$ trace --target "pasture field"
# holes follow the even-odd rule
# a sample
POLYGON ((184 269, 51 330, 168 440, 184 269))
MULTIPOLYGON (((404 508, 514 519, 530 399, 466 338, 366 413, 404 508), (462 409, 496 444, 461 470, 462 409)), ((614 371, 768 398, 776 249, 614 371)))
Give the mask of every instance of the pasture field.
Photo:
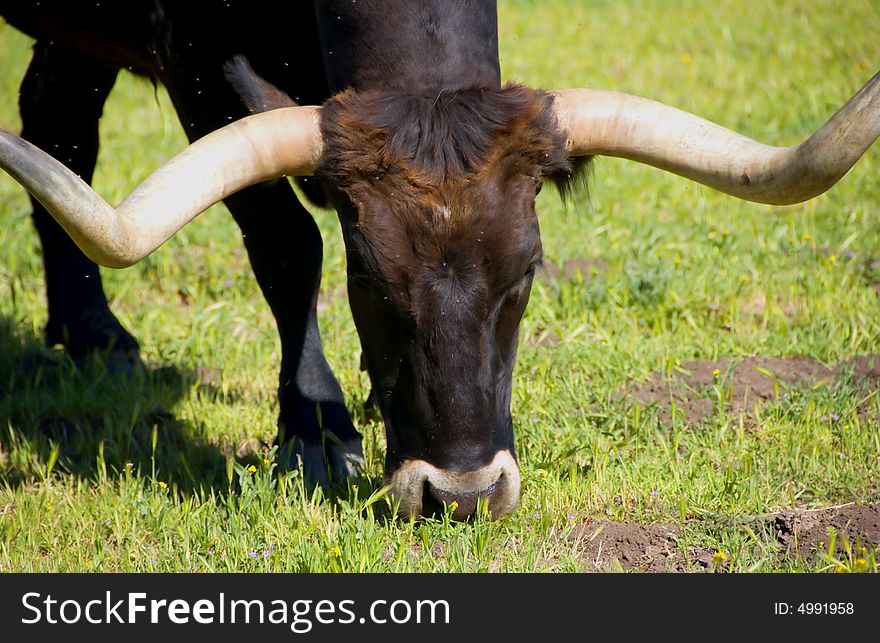
MULTIPOLYGON (((103 273, 114 311, 139 339, 148 373, 120 381, 94 365, 76 370, 59 350, 41 345, 46 314, 40 249, 24 191, 3 174, 0 180, 0 571, 285 571, 552 572, 661 570, 755 572, 876 571, 880 530, 880 305, 880 145, 876 144, 830 193, 801 205, 781 208, 745 203, 665 173, 622 160, 597 159, 588 189, 567 205, 548 187, 538 202, 546 262, 523 321, 513 394, 514 424, 524 492, 516 514, 500 521, 396 520, 382 488, 383 428, 362 409, 369 389, 345 295, 345 257, 335 213, 313 208, 325 238, 325 271, 320 308, 323 341, 365 441, 367 475, 326 494, 305 492, 296 472, 276 476, 272 451, 280 348, 271 314, 252 276, 237 228, 223 206, 215 206, 137 267, 103 273)), ((500 0, 501 63, 505 79, 547 88, 582 86, 634 93, 675 105, 767 143, 789 146, 814 131, 880 67, 880 8, 871 0, 777 0, 766 2, 681 0, 500 0)), ((185 147, 184 136, 164 91, 123 73, 105 110, 95 189, 114 204, 160 163, 185 147)), ((18 132, 17 89, 29 58, 29 39, 0 22, 0 127, 18 132)))

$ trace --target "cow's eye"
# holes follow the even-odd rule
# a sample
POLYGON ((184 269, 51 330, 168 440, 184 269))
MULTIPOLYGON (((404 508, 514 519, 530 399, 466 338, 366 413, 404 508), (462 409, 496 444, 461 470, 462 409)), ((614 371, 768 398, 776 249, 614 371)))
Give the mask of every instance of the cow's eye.
POLYGON ((543 258, 543 254, 539 248, 536 254, 535 258, 530 262, 525 272, 524 277, 533 277, 539 267, 543 266, 544 263, 543 258))
POLYGON ((511 285, 511 290, 519 292, 528 287, 532 281, 534 277, 538 263, 530 263, 520 278, 516 282, 511 285))

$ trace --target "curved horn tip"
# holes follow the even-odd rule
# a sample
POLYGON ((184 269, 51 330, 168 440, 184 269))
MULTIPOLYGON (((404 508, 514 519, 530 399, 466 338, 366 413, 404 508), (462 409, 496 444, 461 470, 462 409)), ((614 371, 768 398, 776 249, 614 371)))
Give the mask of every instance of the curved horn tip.
POLYGON ((553 92, 556 117, 567 139, 571 155, 605 155, 626 158, 672 172, 745 200, 778 205, 794 204, 808 200, 828 190, 843 177, 880 135, 880 73, 877 73, 815 133, 799 145, 791 147, 775 147, 763 144, 687 112, 644 98, 613 92, 584 89, 570 89, 553 92))

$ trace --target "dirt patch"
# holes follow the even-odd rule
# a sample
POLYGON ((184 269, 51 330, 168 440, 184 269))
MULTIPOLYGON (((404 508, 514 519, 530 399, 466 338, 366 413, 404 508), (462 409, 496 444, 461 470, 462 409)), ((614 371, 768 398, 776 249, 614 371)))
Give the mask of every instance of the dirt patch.
POLYGON ((586 571, 604 572, 619 569, 626 571, 657 572, 677 572, 694 571, 710 568, 713 551, 692 549, 686 557, 680 550, 677 543, 678 531, 675 526, 668 524, 637 524, 606 521, 594 521, 575 527, 568 537, 581 547, 581 557, 586 571))
POLYGON ((838 378, 851 377, 854 386, 871 390, 876 390, 880 385, 880 355, 865 355, 858 356, 839 365, 835 372, 838 378))
POLYGON ((608 269, 608 264, 599 259, 583 258, 575 258, 567 260, 559 264, 549 259, 545 258, 538 272, 539 276, 549 280, 567 280, 579 277, 585 280, 595 277, 596 275, 605 273, 608 269))
POLYGON ((829 368, 808 357, 775 358, 752 357, 739 361, 725 358, 713 361, 694 361, 684 363, 671 374, 657 373, 642 383, 628 388, 621 397, 629 403, 644 406, 657 405, 662 422, 670 423, 674 417, 689 424, 700 424, 722 409, 727 413, 753 415, 756 405, 783 399, 791 387, 833 385, 846 381, 858 388, 876 390, 880 385, 880 355, 862 355, 840 364, 835 368, 829 368))
POLYGON ((827 557, 832 557, 845 565, 858 566, 857 561, 865 558, 870 551, 880 545, 880 504, 848 505, 814 510, 790 510, 774 515, 769 522, 780 548, 780 556, 796 556, 805 558, 811 562, 830 562, 827 557), (832 542, 836 543, 833 551, 829 551, 832 542))
POLYGON ((213 367, 197 366, 194 371, 194 375, 200 386, 204 387, 215 388, 222 386, 223 374, 221 369, 213 367))
POLYGON ((558 334, 550 330, 545 329, 538 333, 531 341, 537 345, 546 347, 549 346, 551 347, 561 343, 562 341, 558 334))
MULTIPOLYGON (((616 570, 657 573, 726 571, 732 562, 728 552, 720 553, 707 548, 691 547, 684 552, 678 542, 679 528, 671 524, 637 524, 606 521, 590 521, 574 528, 567 537, 579 546, 584 571, 604 572, 616 570)), ((851 504, 819 509, 793 509, 762 517, 757 523, 763 525, 768 544, 777 546, 780 559, 797 557, 806 560, 818 570, 825 563, 831 565, 829 554, 852 570, 864 571, 870 552, 880 546, 880 504, 855 505, 851 504)))

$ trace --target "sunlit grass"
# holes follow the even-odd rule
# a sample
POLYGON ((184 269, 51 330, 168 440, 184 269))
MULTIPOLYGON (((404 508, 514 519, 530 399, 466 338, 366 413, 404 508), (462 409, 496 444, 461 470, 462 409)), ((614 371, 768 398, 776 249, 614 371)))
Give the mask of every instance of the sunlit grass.
MULTIPOLYGON (((98 367, 77 373, 61 354, 40 346, 45 307, 40 250, 24 193, 4 175, 0 180, 0 571, 575 571, 591 568, 570 531, 590 519, 678 525, 682 556, 693 546, 713 552, 712 566, 735 571, 877 571, 876 552, 866 543, 849 543, 843 558, 830 546, 812 563, 781 555, 760 527, 760 517, 785 508, 879 501, 880 451, 877 398, 853 387, 804 389, 764 409, 757 424, 723 415, 700 427, 661 423, 655 409, 631 409, 619 399, 622 386, 696 358, 806 355, 831 365, 857 354, 880 352, 880 313, 875 286, 880 282, 880 149, 875 145, 834 190, 803 205, 780 208, 744 203, 656 170, 613 159, 597 159, 589 192, 566 206, 552 190, 543 190, 539 203, 545 257, 556 264, 587 258, 598 267, 589 274, 537 280, 523 326, 513 397, 516 442, 524 479, 521 507, 507 520, 457 523, 443 517, 417 522, 395 520, 382 486, 383 428, 361 409, 369 389, 345 295, 344 254, 335 214, 314 209, 326 243, 320 314, 324 345, 366 443, 368 474, 327 496, 305 493, 296 472, 278 475, 272 451, 280 348, 273 320, 250 270, 237 227, 222 206, 214 207, 137 267, 103 273, 113 309, 138 338, 151 375, 128 382, 116 382, 98 367)), ((500 2, 502 68, 506 79, 546 88, 581 86, 621 90, 674 104, 770 144, 791 145, 820 125, 880 67, 880 16, 874 2, 790 1, 757 3, 694 0, 598 2, 507 0, 500 2)), ((123 73, 106 107, 95 188, 113 203, 186 143, 165 91, 123 73)), ((7 26, 0 28, 0 127, 18 131, 17 88, 29 57, 29 40, 7 26)))

